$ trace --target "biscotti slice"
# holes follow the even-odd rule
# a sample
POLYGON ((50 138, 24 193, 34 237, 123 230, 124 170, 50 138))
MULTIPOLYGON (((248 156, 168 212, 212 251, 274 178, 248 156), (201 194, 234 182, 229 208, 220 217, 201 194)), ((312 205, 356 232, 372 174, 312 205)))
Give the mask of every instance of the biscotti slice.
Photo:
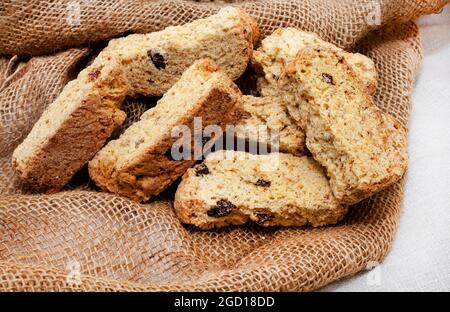
POLYGON ((83 165, 89 161, 104 144, 115 128, 122 124, 126 116, 119 108, 128 90, 127 80, 121 65, 111 58, 103 60, 97 60, 91 65, 79 73, 78 77, 74 80, 69 82, 55 101, 49 105, 26 138, 15 150, 12 157, 12 164, 19 176, 27 182, 35 189, 42 192, 55 192, 65 185, 69 180, 83 165))
POLYGON ((259 33, 256 21, 243 10, 235 7, 224 7, 217 14, 179 26, 173 26, 157 32, 145 34, 133 34, 126 37, 112 40, 99 57, 111 54, 117 56, 125 67, 130 84, 130 96, 139 94, 150 96, 159 96, 164 94, 180 77, 184 70, 196 60, 203 58, 211 58, 233 80, 239 78, 245 70, 252 53, 254 42, 258 39, 259 33))
POLYGON ((319 226, 336 223, 343 218, 347 210, 345 206, 340 205, 333 195, 327 178, 323 170, 311 157, 297 157, 290 154, 278 153, 273 153, 265 155, 254 155, 240 151, 220 151, 208 155, 205 161, 188 170, 184 175, 176 192, 174 205, 176 214, 183 223, 193 224, 203 229, 207 229, 235 224, 253 223, 263 226, 299 226, 306 225, 319 226))
POLYGON ((262 40, 261 45, 252 55, 252 65, 262 76, 258 78, 257 82, 260 93, 264 96, 273 96, 279 94, 279 90, 277 86, 277 82, 284 69, 285 66, 294 60, 298 52, 304 48, 310 46, 317 46, 330 49, 343 56, 345 60, 349 63, 358 78, 363 84, 371 95, 375 92, 377 83, 377 75, 373 61, 369 58, 359 53, 350 53, 343 50, 332 44, 322 40, 316 34, 299 30, 291 27, 278 29, 271 35, 262 40))
POLYGON ((222 131, 226 124, 235 122, 239 118, 242 111, 240 91, 230 79, 210 60, 199 60, 186 70, 178 82, 158 101, 156 106, 150 109, 143 114, 138 122, 133 124, 116 140, 110 141, 89 163, 89 174, 96 184, 105 190, 123 195, 137 201, 145 201, 162 191, 197 161, 190 152, 190 158, 177 160, 180 155, 174 156, 172 152, 180 150, 178 145, 181 138, 171 132, 178 132, 183 126, 187 127, 188 141, 188 146, 194 153, 197 149, 191 148, 194 144, 194 118, 201 118, 202 128, 211 125, 219 125, 222 131))
POLYGON ((275 143, 278 147, 279 151, 293 154, 294 155, 302 155, 304 151, 305 141, 305 136, 303 131, 287 112, 286 108, 277 97, 265 97, 243 96, 243 108, 244 112, 240 120, 236 123, 235 132, 236 138, 255 143, 254 145, 265 145, 269 151, 275 143))
POLYGON ((294 63, 286 69, 287 78, 291 82, 286 84, 295 96, 302 127, 306 133, 306 144, 315 159, 326 169, 334 195, 341 202, 351 204, 358 202, 401 178, 407 168, 407 150, 405 129, 392 117, 379 110, 346 60, 339 52, 326 48, 305 48, 298 55, 294 63))

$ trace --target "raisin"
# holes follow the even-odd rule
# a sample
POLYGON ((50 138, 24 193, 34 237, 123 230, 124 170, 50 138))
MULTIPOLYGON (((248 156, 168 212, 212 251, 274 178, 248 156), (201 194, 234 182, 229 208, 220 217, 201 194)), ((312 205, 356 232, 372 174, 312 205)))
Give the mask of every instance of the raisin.
POLYGON ((313 156, 310 150, 306 147, 304 149, 304 156, 312 157, 313 156))
POLYGON ((211 217, 216 217, 216 218, 225 216, 229 215, 236 206, 229 201, 224 199, 220 199, 222 200, 217 201, 216 205, 217 206, 207 211, 207 215, 211 217))
POLYGON ((100 70, 98 69, 95 70, 88 73, 88 80, 91 82, 97 79, 100 74, 100 70))
POLYGON ((322 78, 326 83, 334 85, 333 78, 332 76, 326 73, 322 73, 322 78))
POLYGON ((271 220, 275 218, 274 217, 272 214, 264 213, 258 213, 257 215, 257 219, 256 223, 258 224, 262 224, 271 220))
POLYGON ((166 67, 166 65, 164 57, 159 53, 152 53, 151 51, 147 51, 149 52, 147 53, 155 67, 159 70, 167 68, 166 67))
POLYGON ((196 176, 200 176, 205 175, 210 173, 209 169, 208 168, 205 164, 199 164, 199 165, 195 167, 196 176))
POLYGON ((256 186, 269 187, 270 187, 271 183, 271 182, 266 180, 260 179, 258 179, 255 184, 256 186))

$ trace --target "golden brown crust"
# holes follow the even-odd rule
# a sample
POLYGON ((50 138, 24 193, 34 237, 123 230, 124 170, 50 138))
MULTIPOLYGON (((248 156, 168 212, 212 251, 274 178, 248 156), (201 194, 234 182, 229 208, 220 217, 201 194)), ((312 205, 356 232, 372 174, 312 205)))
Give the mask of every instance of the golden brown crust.
POLYGON ((338 223, 345 215, 348 208, 339 204, 332 194, 328 181, 320 166, 310 158, 280 153, 274 153, 267 155, 259 155, 254 159, 247 158, 249 153, 229 151, 210 154, 202 164, 190 169, 184 174, 176 192, 174 204, 175 212, 182 223, 191 224, 203 229, 217 228, 232 225, 241 225, 247 223, 253 223, 260 226, 301 226, 306 225, 319 226, 338 223), (275 170, 261 171, 260 168, 269 162, 276 161, 279 156, 279 165, 275 170), (219 160, 213 159, 219 154, 219 160))
MULTIPOLYGON (((29 136, 16 150, 13 155, 12 164, 19 176, 35 189, 41 192, 51 193, 60 190, 80 168, 91 159, 103 145, 115 129, 124 122, 127 115, 118 108, 125 97, 128 87, 124 72, 119 68, 111 70, 111 76, 101 79, 92 86, 90 91, 81 98, 79 104, 72 103, 77 107, 64 120, 50 137, 37 137, 45 143, 36 147, 30 157, 23 156, 23 151, 31 148, 32 140, 36 140, 36 137, 29 136)), ((85 77, 81 74, 78 79, 96 80, 100 74, 101 66, 94 65, 85 70, 90 73, 85 77)), ((59 113, 58 106, 49 107, 47 114, 51 115, 59 113)), ((37 122, 35 132, 40 128, 45 127, 45 123, 37 122)), ((46 118, 45 114, 40 118, 46 118)))
POLYGON ((331 49, 314 47, 310 47, 302 50, 292 64, 286 70, 285 84, 295 95, 302 128, 306 131, 306 144, 313 156, 327 171, 334 194, 342 203, 353 204, 367 197, 400 179, 407 167, 406 133, 394 118, 381 112, 375 105, 364 86, 343 57, 331 49))
POLYGON ((361 81, 370 95, 373 95, 377 86, 377 75, 375 66, 372 60, 363 54, 347 52, 332 44, 323 40, 315 33, 303 31, 292 27, 278 28, 269 36, 263 39, 261 45, 253 54, 251 60, 252 65, 259 74, 258 83, 258 89, 263 96, 273 96, 278 94, 277 81, 287 65, 294 61, 295 57, 303 48, 313 46, 331 49, 343 57, 356 74, 357 78, 361 81))
MULTIPOLYGON (((253 44, 257 39, 259 34, 257 25, 254 19, 241 9, 228 7, 206 20, 199 20, 182 26, 169 28, 160 32, 143 35, 137 34, 111 41, 109 46, 101 52, 94 62, 98 64, 108 64, 114 59, 122 73, 115 72, 111 73, 111 83, 120 79, 121 86, 99 86, 86 95, 75 112, 62 123, 56 133, 51 135, 48 142, 40 143, 38 148, 33 147, 33 156, 23 159, 19 152, 13 159, 13 164, 19 174, 37 189, 43 191, 55 191, 61 188, 68 180, 104 143, 114 129, 123 122, 124 114, 115 108, 123 99, 126 91, 131 96, 138 94, 161 95, 175 83, 187 67, 197 59, 206 56, 215 57, 223 68, 233 79, 237 79, 244 71, 253 49, 253 44), (210 38, 210 33, 195 31, 214 21, 218 34, 210 38), (189 45, 180 44, 179 39, 198 40, 198 50, 192 50, 189 45), (166 40, 149 40, 157 38, 161 34, 165 34, 163 38, 173 38, 166 40), (208 45, 201 41, 206 39, 210 42, 216 40, 216 44, 208 45), (102 92, 102 88, 106 91, 96 99, 96 91, 102 92), (185 32, 190 29, 193 36, 186 36, 185 32), (214 53, 213 49, 219 49, 221 53, 214 53), (180 31, 183 35, 174 37, 180 31), (73 150, 76 145, 80 150, 73 150), (228 26, 222 24, 225 20, 228 26), (92 131, 87 134, 86 129, 92 131), (71 144, 64 144, 70 140, 71 144), (115 79, 116 74, 120 77, 115 79)), ((97 70, 93 70, 80 79, 85 79, 87 84, 95 81, 101 73, 97 70)), ((76 95, 81 92, 74 89, 72 96, 64 101, 77 101, 76 95)), ((60 114, 57 110, 53 114, 60 114)))
MULTIPOLYGON (((381 112, 382 119, 381 124, 387 129, 393 129, 386 123, 391 123, 394 129, 390 136, 397 136, 400 143, 397 147, 399 154, 392 165, 388 170, 388 174, 383 178, 371 184, 354 189, 350 189, 342 196, 341 201, 350 204, 354 204, 369 197, 379 191, 387 187, 401 179, 406 171, 408 166, 407 144, 406 139, 406 130, 400 123, 400 122, 390 115, 381 112)), ((389 143, 386 140, 386 144, 392 144, 392 138, 389 143)))
POLYGON ((113 39, 105 50, 100 55, 112 55, 118 59, 125 68, 130 85, 129 95, 161 96, 177 81, 185 70, 197 60, 203 58, 212 58, 232 80, 238 79, 244 72, 251 57, 254 43, 259 38, 259 31, 256 21, 243 10, 235 7, 225 7, 216 14, 203 19, 199 19, 187 24, 167 28, 161 31, 147 34, 133 34, 123 38, 113 39))
MULTIPOLYGON (((111 160, 106 153, 106 149, 101 151, 89 164, 89 174, 98 186, 107 191, 117 193, 141 202, 148 200, 152 196, 158 194, 170 185, 176 178, 180 176, 195 163, 196 159, 186 160, 172 160, 167 154, 177 139, 172 137, 170 131, 125 165, 118 167, 117 163, 120 159, 111 160)), ((223 75, 222 79, 217 81, 215 86, 208 90, 193 107, 179 122, 172 124, 171 128, 181 125, 187 125, 193 134, 194 117, 201 117, 203 128, 209 125, 217 125, 224 129, 227 124, 231 124, 239 118, 242 111, 242 106, 240 92, 230 79, 223 75)), ((216 66, 211 67, 208 63, 204 70, 213 71, 217 70, 216 66)), ((143 121, 150 126, 154 126, 153 118, 143 121)), ((177 93, 176 85, 168 93, 177 93)), ((191 146, 194 146, 194 136, 192 136, 191 146)))

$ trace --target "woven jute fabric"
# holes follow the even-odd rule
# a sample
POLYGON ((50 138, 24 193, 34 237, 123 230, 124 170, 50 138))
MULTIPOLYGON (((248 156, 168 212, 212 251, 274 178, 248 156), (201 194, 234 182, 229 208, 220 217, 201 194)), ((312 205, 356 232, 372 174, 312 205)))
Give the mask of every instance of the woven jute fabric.
MULTIPOLYGON (((82 169, 61 192, 51 195, 37 194, 17 179, 11 167, 11 153, 26 135, 47 105, 54 100, 67 82, 75 77, 107 39, 129 32, 150 32, 210 15, 229 1, 206 2, 178 1, 108 1, 104 0, 56 1, 6 1, 0 4, 0 84, 0 290, 17 291, 158 291, 244 290, 249 291, 297 291, 314 290, 335 280, 366 269, 368 265, 382 261, 390 248, 400 214, 404 185, 403 180, 353 207, 344 221, 335 226, 319 228, 277 228, 265 229, 249 226, 207 231, 181 225, 173 211, 172 202, 175 185, 147 204, 139 204, 125 198, 99 191, 88 178, 86 168, 82 169)), ((406 0, 360 1, 352 0, 305 0, 301 1, 262 0, 258 1, 236 1, 234 5, 242 6, 259 21, 263 37, 280 27, 289 26, 316 32, 325 39, 347 49, 364 53, 374 60, 378 73, 378 87, 375 97, 377 106, 396 117, 407 128, 412 86, 422 58, 418 28, 414 21, 419 15, 437 12, 449 1, 439 0, 420 1, 406 0)), ((154 98, 126 99, 124 108, 128 116, 125 128, 156 102, 154 98)))

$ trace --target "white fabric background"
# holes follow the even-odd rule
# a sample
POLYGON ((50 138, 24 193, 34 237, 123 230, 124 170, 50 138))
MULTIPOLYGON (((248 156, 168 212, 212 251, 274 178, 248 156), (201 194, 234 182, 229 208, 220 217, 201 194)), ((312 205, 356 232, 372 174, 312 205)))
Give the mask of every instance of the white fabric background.
POLYGON ((423 17, 419 20, 424 51, 424 57, 421 72, 417 79, 413 95, 409 137, 409 167, 407 177, 405 196, 399 225, 391 251, 382 263, 373 269, 326 286, 322 291, 450 291, 450 6, 448 5, 441 14, 423 17))

